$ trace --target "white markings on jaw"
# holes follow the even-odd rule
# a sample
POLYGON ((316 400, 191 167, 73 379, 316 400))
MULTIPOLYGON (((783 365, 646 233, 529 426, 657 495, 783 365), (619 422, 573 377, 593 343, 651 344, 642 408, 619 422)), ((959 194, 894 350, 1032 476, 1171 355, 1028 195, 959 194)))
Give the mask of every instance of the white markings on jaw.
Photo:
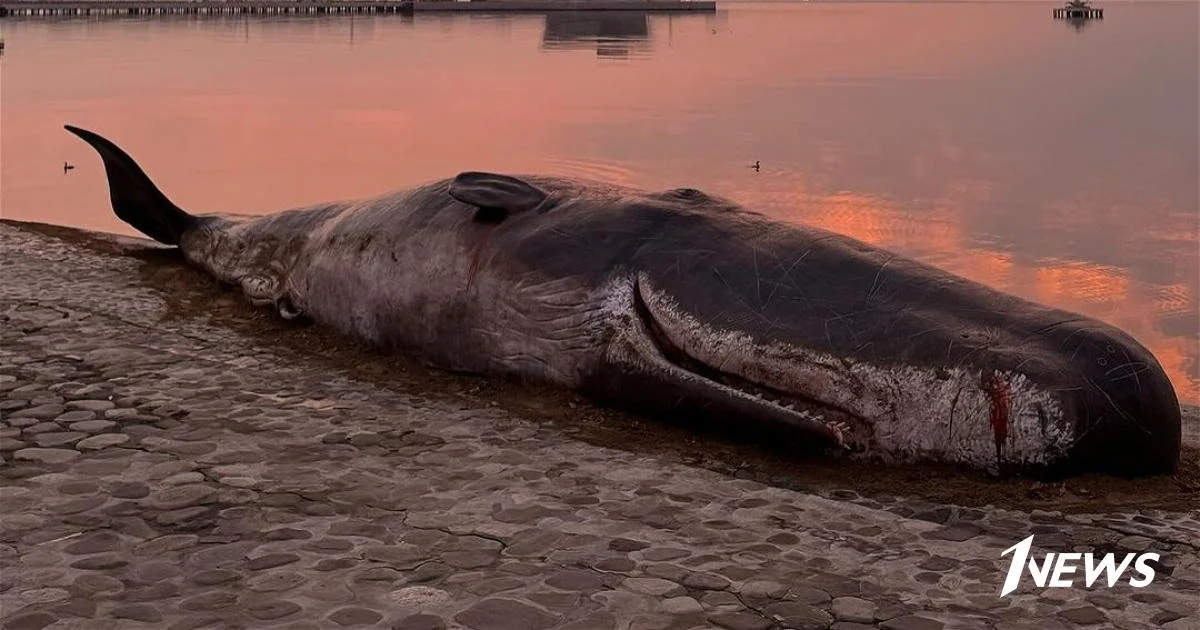
MULTIPOLYGON (((642 274, 637 281, 646 305, 672 343, 696 361, 766 387, 825 405, 859 421, 845 432, 848 441, 865 452, 866 457, 892 462, 935 461, 960 463, 995 472, 1001 465, 1028 465, 1051 464, 1068 450, 1076 439, 1056 395, 1040 387, 1018 372, 998 372, 983 380, 980 369, 965 367, 880 366, 777 342, 758 346, 746 332, 714 329, 681 308, 669 294, 655 290, 651 281, 642 274)), ((631 309, 634 279, 629 276, 611 287, 608 309, 618 315, 631 309)))
POLYGON ((605 351, 607 363, 631 369, 647 376, 647 386, 655 387, 654 378, 678 384, 694 392, 710 392, 718 405, 758 408, 797 429, 821 435, 840 448, 848 447, 845 437, 847 426, 769 398, 712 380, 676 364, 664 355, 642 315, 637 312, 637 281, 631 276, 623 276, 615 279, 604 288, 605 299, 603 308, 612 334, 605 351))

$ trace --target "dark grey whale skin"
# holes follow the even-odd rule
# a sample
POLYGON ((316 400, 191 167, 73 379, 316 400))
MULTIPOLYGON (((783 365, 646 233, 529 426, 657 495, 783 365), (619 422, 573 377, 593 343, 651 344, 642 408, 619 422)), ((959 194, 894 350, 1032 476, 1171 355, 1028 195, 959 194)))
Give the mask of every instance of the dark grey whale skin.
POLYGON ((166 199, 129 155, 92 131, 66 127, 98 150, 104 162, 115 214, 155 240, 181 248, 186 260, 239 287, 254 304, 273 306, 285 318, 305 317, 372 345, 407 352, 443 368, 554 383, 582 391, 603 404, 649 413, 702 418, 732 426, 782 427, 814 444, 882 461, 946 461, 995 472, 1016 470, 1054 476, 1091 471, 1128 475, 1170 473, 1179 463, 1181 436, 1179 403, 1165 372, 1149 351, 1123 331, 1091 318, 1027 301, 839 234, 770 220, 735 203, 692 189, 644 191, 573 179, 466 172, 452 178, 366 200, 331 203, 258 217, 188 214, 166 199))

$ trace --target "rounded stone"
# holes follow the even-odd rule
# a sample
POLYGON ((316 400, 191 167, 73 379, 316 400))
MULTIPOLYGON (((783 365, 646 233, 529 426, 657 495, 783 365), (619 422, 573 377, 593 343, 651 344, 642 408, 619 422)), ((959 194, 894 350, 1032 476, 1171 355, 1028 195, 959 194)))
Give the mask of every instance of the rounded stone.
POLYGON ((831 595, 826 591, 821 589, 803 585, 792 586, 787 595, 787 599, 807 605, 823 604, 831 601, 831 595))
POLYGON ((102 420, 97 419, 71 423, 69 426, 70 430, 89 433, 97 433, 109 430, 116 427, 117 423, 110 420, 102 420))
POLYGON ((684 615, 700 613, 703 609, 700 603, 692 597, 684 596, 665 599, 661 604, 661 607, 664 612, 675 615, 684 615))
POLYGON ((800 541, 799 537, 789 532, 781 532, 771 536, 766 539, 766 542, 781 545, 794 545, 800 541))
POLYGON ((183 573, 176 563, 153 560, 135 566, 134 572, 139 581, 146 583, 153 583, 168 580, 178 576, 183 573))
POLYGON ((189 484, 176 486, 167 486, 150 496, 147 502, 154 507, 167 510, 174 510, 195 505, 204 502, 216 494, 216 489, 200 484, 189 484))
POLYGON ((650 546, 649 543, 625 538, 616 538, 611 540, 608 546, 610 550, 621 552, 630 552, 643 550, 650 546))
POLYGON ((57 617, 49 613, 42 611, 31 612, 20 614, 7 618, 4 626, 6 630, 40 630, 58 621, 57 617))
POLYGON ((127 443, 131 438, 127 435, 119 433, 109 433, 91 436, 81 440, 75 445, 77 449, 86 450, 98 450, 127 443))
POLYGON ((268 600, 253 604, 248 607, 248 612, 254 617, 261 620, 275 620, 284 618, 299 612, 304 608, 295 602, 284 600, 268 600))
POLYGON ((496 554, 485 551, 458 551, 443 553, 442 560, 449 565, 461 569, 474 569, 486 567, 496 563, 497 559, 496 554))
POLYGON ((15 451, 24 449, 29 447, 28 443, 24 441, 18 440, 12 437, 0 438, 0 451, 15 451))
POLYGON ((831 610, 833 616, 840 620, 865 623, 873 623, 877 605, 872 602, 856 597, 840 597, 833 600, 831 610))
POLYGON ((102 574, 84 574, 75 579, 72 584, 73 590, 83 595, 110 594, 124 590, 124 584, 119 580, 110 576, 102 574))
POLYGON ((247 564, 247 568, 253 571, 275 568, 296 562, 300 559, 299 555, 292 553, 274 553, 248 559, 247 564))
POLYGON ((728 591, 709 591, 704 593, 700 598, 701 604, 707 611, 714 612, 734 612, 744 610, 744 603, 735 595, 728 591))
POLYGON ((12 514, 0 516, 0 530, 5 530, 13 532, 29 530, 40 527, 45 524, 45 519, 33 514, 12 514))
POLYGON ((605 589, 605 578, 592 572, 580 570, 566 570, 546 578, 545 583, 550 586, 562 590, 587 592, 605 589))
POLYGON ((118 555, 111 553, 103 553, 82 558, 70 564, 69 567, 86 570, 108 570, 122 567, 128 564, 128 561, 118 555))
POLYGON ((145 497, 149 494, 149 488, 146 484, 138 482, 122 482, 112 486, 110 493, 114 498, 129 499, 137 499, 145 497))
POLYGON ((73 555, 88 555, 116 550, 120 545, 120 536, 110 531, 99 531, 86 534, 78 540, 68 545, 63 550, 73 555))
POLYGON ((74 444, 84 438, 89 437, 86 433, 74 431, 66 432, 52 432, 40 433, 33 438, 39 447, 52 448, 65 446, 74 444))
POLYGON ((64 409, 63 405, 53 404, 41 404, 26 409, 22 409, 14 412, 8 417, 8 421, 15 426, 21 426, 12 421, 22 419, 49 420, 63 413, 64 409))
POLYGON ((405 574, 397 570, 390 567, 377 567, 369 568, 356 572, 352 579, 356 582, 376 582, 387 583, 399 581, 405 579, 405 574))
POLYGON ((323 572, 342 570, 357 565, 360 561, 356 558, 327 558, 319 561, 311 567, 315 570, 323 572))
POLYGON ((69 495, 88 495, 96 493, 99 489, 98 485, 89 481, 73 481, 60 484, 57 489, 59 493, 69 495))
POLYGON ((921 534, 922 538, 937 540, 943 540, 953 542, 963 542, 982 534, 982 529, 979 527, 970 523, 960 522, 921 534))
POLYGON ((34 461, 47 464, 60 464, 69 462, 79 457, 80 453, 74 450, 54 448, 26 448, 16 451, 12 456, 17 460, 34 461))
POLYGON ((440 617, 430 614, 420 613, 405 617, 392 624, 392 630, 445 630, 446 626, 445 621, 440 617))
POLYGON ((743 596, 761 599, 765 598, 778 599, 787 593, 789 587, 778 582, 766 580, 754 580, 743 583, 739 590, 743 596))
POLYGON ((928 571, 948 571, 960 566, 960 562, 953 559, 940 556, 933 556, 921 562, 917 566, 928 571))
POLYGON ((72 423, 90 420, 96 417, 96 413, 89 410, 74 410, 61 414, 54 418, 55 422, 65 425, 72 423))
POLYGON ((110 410, 116 406, 113 401, 105 400, 74 400, 66 403, 65 406, 67 409, 78 410, 83 410, 95 412, 102 412, 110 410))
POLYGON ((944 624, 939 621, 916 615, 905 615, 880 622, 879 627, 883 630, 942 630, 944 624))
POLYGON ((359 607, 344 607, 335 611, 328 616, 329 620, 343 627, 368 625, 375 624, 383 618, 381 614, 373 610, 359 607))
POLYGON ((622 582, 624 588, 635 592, 658 597, 670 597, 684 594, 685 590, 680 584, 672 581, 660 578, 625 578, 622 582))
POLYGON ((268 540, 276 541, 289 540, 305 540, 313 538, 312 532, 304 529, 300 529, 283 527, 270 530, 264 532, 264 537, 268 540))
POLYGON ((204 586, 212 586, 238 580, 242 577, 236 572, 225 569, 210 569, 197 572, 192 575, 190 579, 195 583, 204 586))
POLYGON ((1103 623, 1108 621, 1107 617, 1102 611, 1095 607, 1091 606, 1084 606, 1063 611, 1058 613, 1059 617, 1076 624, 1083 625, 1091 625, 1103 623))
POLYGON ((406 609, 412 609, 439 604, 450 600, 450 594, 443 590, 425 586, 411 586, 393 591, 388 594, 388 599, 399 608, 406 609))
POLYGON ((247 584, 247 588, 256 592, 280 592, 294 588, 308 581, 308 578, 294 572, 274 572, 261 575, 251 580, 247 584))
POLYGON ((227 476, 229 477, 222 477, 219 479, 219 483, 233 487, 247 489, 253 488, 259 484, 258 480, 248 477, 227 476))
POLYGON ((594 568, 600 571, 619 573, 631 571, 637 567, 636 563, 630 558, 607 558, 595 563, 594 568))
POLYGON ((43 603, 63 600, 70 597, 69 591, 59 588, 38 588, 22 591, 17 596, 23 601, 29 603, 43 603))
POLYGON ((182 472, 165 478, 160 482, 164 485, 179 485, 204 482, 205 478, 204 474, 199 472, 182 472))
POLYGON ((749 613, 739 612, 724 612, 714 614, 709 616, 709 620, 716 625, 729 630, 766 630, 774 625, 772 622, 760 616, 749 613))
POLYGON ((779 602, 766 606, 762 611, 767 617, 779 621, 783 626, 797 630, 823 630, 831 625, 834 620, 830 614, 816 607, 796 602, 779 602))
POLYGON ((683 583, 686 587, 699 590, 711 590, 711 591, 727 589, 731 584, 730 580, 722 576, 710 573, 693 572, 686 575, 683 579, 683 583))
POLYGON ((505 598, 488 598, 477 603, 455 616, 455 620, 475 630, 542 630, 552 627, 559 621, 559 617, 525 603, 505 598))
POLYGON ((239 598, 236 594, 222 591, 212 591, 194 596, 184 600, 179 603, 179 607, 185 610, 198 611, 210 611, 225 608, 233 605, 237 603, 239 598))
POLYGON ((651 548, 642 551, 642 559, 650 561, 667 561, 674 560, 691 555, 691 553, 683 549, 671 548, 651 548))
POLYGON ((23 434, 27 439, 35 435, 43 433, 62 431, 62 426, 55 422, 49 421, 45 421, 34 424, 23 429, 23 434))
POLYGON ((111 615, 118 619, 126 619, 146 623, 156 623, 162 620, 162 614, 153 606, 146 604, 125 604, 117 607, 112 610, 111 615))

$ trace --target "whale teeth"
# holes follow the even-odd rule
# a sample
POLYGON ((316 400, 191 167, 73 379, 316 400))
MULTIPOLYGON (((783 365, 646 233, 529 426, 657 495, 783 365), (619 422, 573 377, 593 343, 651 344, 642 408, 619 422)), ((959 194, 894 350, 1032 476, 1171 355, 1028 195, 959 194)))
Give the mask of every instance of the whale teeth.
POLYGON ((847 450, 852 450, 854 446, 846 441, 846 434, 850 432, 850 426, 844 422, 838 421, 832 421, 824 423, 830 430, 832 436, 840 447, 847 450))

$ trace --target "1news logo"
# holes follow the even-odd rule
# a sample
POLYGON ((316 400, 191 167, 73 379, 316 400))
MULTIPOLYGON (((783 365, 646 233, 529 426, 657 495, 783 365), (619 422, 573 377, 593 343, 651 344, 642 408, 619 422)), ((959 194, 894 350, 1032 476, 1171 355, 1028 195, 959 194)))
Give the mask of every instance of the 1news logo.
POLYGON ((1081 568, 1078 561, 1083 560, 1083 579, 1086 586, 1091 587, 1101 575, 1106 575, 1107 587, 1113 587, 1132 563, 1136 576, 1128 578, 1129 585, 1136 588, 1142 588, 1149 585, 1155 577, 1155 569, 1148 563, 1160 560, 1159 554, 1152 552, 1138 554, 1128 553, 1118 565, 1116 553, 1104 553, 1097 563, 1093 553, 1047 553, 1040 566, 1036 558, 1031 558, 1030 553, 1034 536, 1030 536, 1001 553, 1002 557, 1009 554, 1013 555, 1000 596, 1006 596, 1017 588, 1027 560, 1028 571, 1037 587, 1068 588, 1074 586, 1076 569, 1081 568))

